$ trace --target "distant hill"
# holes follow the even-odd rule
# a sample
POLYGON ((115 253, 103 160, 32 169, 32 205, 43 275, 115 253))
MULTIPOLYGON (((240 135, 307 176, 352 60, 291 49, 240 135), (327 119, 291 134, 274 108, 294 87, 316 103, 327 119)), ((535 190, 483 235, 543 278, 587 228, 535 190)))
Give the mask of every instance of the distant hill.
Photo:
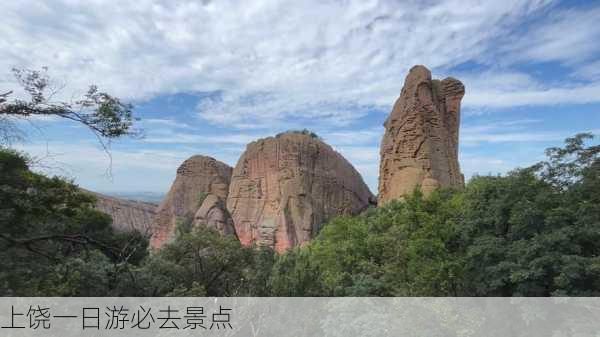
POLYGON ((153 219, 156 213, 157 204, 110 196, 87 190, 84 191, 91 194, 97 198, 96 209, 110 215, 113 220, 112 227, 118 230, 127 232, 136 230, 143 234, 151 236, 151 227, 153 219))
POLYGON ((102 194, 122 199, 132 200, 136 201, 147 202, 151 203, 158 204, 164 199, 165 195, 164 193, 152 192, 145 192, 107 192, 102 194))

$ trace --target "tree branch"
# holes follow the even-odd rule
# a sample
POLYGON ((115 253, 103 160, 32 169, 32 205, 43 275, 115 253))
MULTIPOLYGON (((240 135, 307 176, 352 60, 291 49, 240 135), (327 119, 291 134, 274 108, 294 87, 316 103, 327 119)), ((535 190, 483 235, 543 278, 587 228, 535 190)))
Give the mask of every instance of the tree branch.
MULTIPOLYGON (((64 234, 50 235, 46 235, 28 238, 14 238, 6 234, 0 233, 0 237, 13 244, 14 245, 21 245, 32 251, 32 244, 42 241, 53 241, 53 240, 69 242, 82 245, 86 245, 89 244, 105 250, 115 257, 119 257, 119 249, 108 245, 85 235, 77 234, 70 235, 64 234)), ((39 251, 35 252, 39 254, 39 251)))

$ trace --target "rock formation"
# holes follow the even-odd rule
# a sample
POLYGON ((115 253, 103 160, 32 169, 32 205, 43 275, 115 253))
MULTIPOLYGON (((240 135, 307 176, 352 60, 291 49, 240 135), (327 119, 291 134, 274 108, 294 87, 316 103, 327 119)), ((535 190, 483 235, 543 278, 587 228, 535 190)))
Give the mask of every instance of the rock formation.
POLYGON ((412 192, 418 184, 426 195, 438 187, 463 186, 464 178, 460 171, 458 160, 458 144, 460 117, 460 103, 465 92, 463 84, 459 81, 450 77, 443 80, 432 80, 430 71, 423 66, 414 66, 407 76, 401 93, 384 125, 385 131, 380 150, 381 155, 378 200, 380 204, 399 198, 412 192))
POLYGON ((193 156, 181 164, 177 171, 176 178, 163 202, 159 205, 153 225, 153 235, 150 243, 153 248, 158 248, 173 238, 178 221, 188 222, 194 225, 205 225, 219 230, 225 234, 233 234, 234 230, 229 215, 224 206, 224 202, 227 197, 232 170, 230 166, 213 158, 204 156, 193 156))
POLYGON ((85 192, 93 195, 97 199, 95 206, 96 209, 111 216, 113 220, 112 227, 119 231, 127 232, 136 230, 145 235, 150 236, 152 222, 156 212, 157 205, 150 203, 116 198, 90 191, 84 190, 85 192))
POLYGON ((226 208, 224 200, 213 194, 208 194, 194 216, 193 226, 204 226, 215 230, 225 235, 235 235, 235 231, 233 221, 229 213, 226 208))
POLYGON ((344 214, 357 214, 375 200, 359 174, 347 160, 314 135, 298 132, 289 132, 280 135, 259 140, 249 144, 234 169, 227 201, 227 207, 234 221, 236 233, 242 244, 249 245, 255 242, 259 245, 272 247, 279 252, 308 241, 316 235, 323 224, 333 216, 344 214))

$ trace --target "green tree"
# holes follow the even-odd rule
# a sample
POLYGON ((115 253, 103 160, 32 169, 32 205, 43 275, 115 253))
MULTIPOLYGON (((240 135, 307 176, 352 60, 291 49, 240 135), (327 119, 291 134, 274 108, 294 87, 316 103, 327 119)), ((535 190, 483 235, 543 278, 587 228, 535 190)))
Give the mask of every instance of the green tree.
POLYGON ((237 238, 229 236, 224 236, 213 230, 203 227, 195 227, 185 230, 182 226, 173 242, 166 245, 145 261, 143 265, 134 271, 135 279, 123 281, 130 284, 123 287, 140 289, 148 296, 242 296, 248 294, 250 278, 253 267, 254 257, 256 250, 242 246, 237 238))
POLYGON ((313 260, 311 256, 311 248, 308 246, 303 248, 296 248, 285 253, 279 256, 273 266, 270 282, 271 292, 272 296, 292 297, 293 296, 325 296, 328 294, 324 286, 320 272, 317 265, 313 264, 313 260))
POLYGON ((317 239, 310 246, 312 263, 317 266, 325 289, 325 295, 346 296, 411 296, 426 295, 435 296, 454 295, 459 291, 463 264, 458 243, 458 227, 461 209, 461 195, 453 191, 439 191, 426 198, 417 190, 412 194, 402 201, 395 201, 376 209, 372 209, 357 217, 341 217, 333 220, 325 226, 317 239))
POLYGON ((564 148, 552 148, 547 151, 548 160, 526 169, 516 170, 504 177, 480 177, 472 180, 465 191, 466 208, 464 229, 467 240, 467 279, 470 285, 465 294, 491 296, 547 296, 552 295, 597 296, 600 291, 600 146, 585 146, 585 141, 594 138, 588 134, 581 134, 567 140, 564 148))
POLYGON ((252 262, 245 278, 247 279, 247 289, 243 292, 249 296, 266 297, 271 295, 271 275, 274 265, 278 258, 273 249, 266 247, 254 247, 252 254, 252 262))
POLYGON ((141 262, 146 255, 147 240, 138 233, 115 233, 111 227, 111 220, 109 216, 93 209, 94 198, 83 192, 76 186, 57 177, 49 178, 30 171, 25 156, 13 151, 0 149, 0 264, 0 295, 31 296, 101 296, 108 295, 115 288, 124 266, 141 262))

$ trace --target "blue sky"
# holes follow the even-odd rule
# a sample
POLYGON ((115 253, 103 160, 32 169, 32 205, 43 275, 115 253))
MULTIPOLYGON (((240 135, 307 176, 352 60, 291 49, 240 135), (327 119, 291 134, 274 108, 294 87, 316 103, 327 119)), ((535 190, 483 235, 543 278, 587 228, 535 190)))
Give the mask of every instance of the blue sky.
POLYGON ((28 136, 15 146, 35 156, 37 170, 70 177, 83 187, 102 192, 167 192, 178 165, 190 155, 205 153, 233 166, 249 141, 287 130, 307 128, 317 132, 357 168, 371 189, 376 193, 382 125, 400 91, 408 69, 418 63, 431 68, 434 78, 458 77, 466 86, 461 119, 460 162, 464 175, 502 173, 543 160, 543 150, 578 132, 600 132, 600 2, 567 1, 341 1, 277 1, 257 0, 235 1, 138 1, 130 2, 90 1, 12 1, 4 5, 0 34, 0 92, 16 87, 10 71, 11 67, 49 68, 49 75, 64 87, 58 97, 66 100, 83 92, 91 83, 134 104, 146 136, 141 139, 122 139, 111 143, 112 165, 92 134, 80 126, 53 119, 19 123, 28 136))

